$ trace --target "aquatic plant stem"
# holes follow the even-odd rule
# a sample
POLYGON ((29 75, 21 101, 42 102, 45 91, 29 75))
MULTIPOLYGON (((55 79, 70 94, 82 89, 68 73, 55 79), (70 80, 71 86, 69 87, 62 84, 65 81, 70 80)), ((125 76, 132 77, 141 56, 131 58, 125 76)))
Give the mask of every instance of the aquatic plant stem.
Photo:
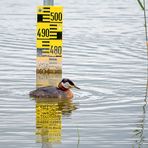
POLYGON ((78 139, 77 148, 79 148, 80 141, 80 137, 79 130, 77 127, 77 131, 78 139))
POLYGON ((148 91, 148 38, 147 25, 146 12, 146 7, 145 0, 143 0, 143 4, 144 10, 143 8, 144 12, 144 21, 145 35, 146 44, 147 52, 147 78, 146 87, 145 100, 147 103, 148 91))

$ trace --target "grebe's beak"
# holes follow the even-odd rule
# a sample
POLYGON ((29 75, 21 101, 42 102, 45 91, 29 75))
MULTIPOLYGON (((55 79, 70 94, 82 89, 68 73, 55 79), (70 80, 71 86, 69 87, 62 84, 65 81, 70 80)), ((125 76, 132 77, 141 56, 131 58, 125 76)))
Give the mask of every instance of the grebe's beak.
POLYGON ((74 84, 74 88, 79 89, 81 89, 75 85, 74 84))

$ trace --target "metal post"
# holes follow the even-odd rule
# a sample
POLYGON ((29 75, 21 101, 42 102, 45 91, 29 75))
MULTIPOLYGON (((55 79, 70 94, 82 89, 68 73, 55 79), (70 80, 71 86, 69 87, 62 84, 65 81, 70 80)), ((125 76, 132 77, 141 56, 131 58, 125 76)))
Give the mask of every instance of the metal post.
POLYGON ((54 0, 44 0, 44 5, 54 5, 54 0))

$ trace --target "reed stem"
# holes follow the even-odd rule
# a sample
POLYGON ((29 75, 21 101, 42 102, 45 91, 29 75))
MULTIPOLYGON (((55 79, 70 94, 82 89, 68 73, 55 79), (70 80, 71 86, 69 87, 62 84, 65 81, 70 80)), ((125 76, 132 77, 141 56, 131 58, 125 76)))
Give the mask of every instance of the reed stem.
POLYGON ((80 136, 79 129, 77 127, 77 131, 78 139, 77 148, 79 148, 80 140, 80 136))
POLYGON ((143 0, 143 6, 144 10, 143 8, 144 12, 143 10, 144 14, 144 21, 145 35, 146 44, 147 52, 147 78, 146 87, 145 100, 146 102, 148 95, 148 37, 147 24, 147 20, 146 11, 146 7, 145 0, 143 0))

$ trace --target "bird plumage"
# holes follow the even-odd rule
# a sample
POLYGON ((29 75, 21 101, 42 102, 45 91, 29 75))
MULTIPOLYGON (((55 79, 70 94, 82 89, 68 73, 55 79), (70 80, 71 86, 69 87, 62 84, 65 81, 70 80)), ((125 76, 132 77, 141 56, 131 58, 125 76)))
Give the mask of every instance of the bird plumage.
POLYGON ((63 79, 59 84, 58 87, 49 86, 45 87, 38 88, 35 90, 30 92, 30 97, 39 98, 57 98, 64 99, 68 98, 66 99, 71 99, 73 96, 73 94, 71 90, 69 89, 76 87, 74 88, 78 88, 79 90, 79 88, 75 86, 75 85, 71 80, 67 79, 63 79))

